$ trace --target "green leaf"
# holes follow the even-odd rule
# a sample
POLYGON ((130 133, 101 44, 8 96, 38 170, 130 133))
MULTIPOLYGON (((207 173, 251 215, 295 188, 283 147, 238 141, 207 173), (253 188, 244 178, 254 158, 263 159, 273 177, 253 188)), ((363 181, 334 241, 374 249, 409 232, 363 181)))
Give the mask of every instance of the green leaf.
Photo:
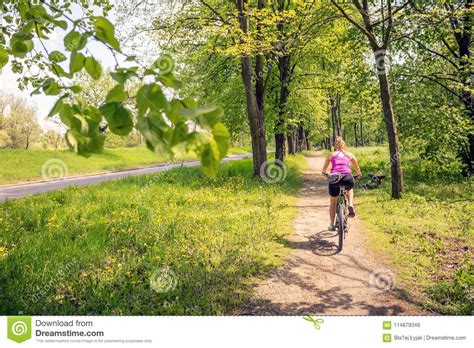
POLYGON ((9 60, 9 56, 6 50, 5 49, 0 47, 0 69, 1 69, 7 64, 9 60))
POLYGON ((50 78, 46 80, 45 81, 42 86, 43 92, 47 95, 58 95, 61 91, 61 89, 57 82, 54 79, 50 78))
POLYGON ((219 122, 214 125, 212 130, 213 136, 219 149, 219 153, 220 153, 219 159, 220 159, 224 158, 227 153, 228 150, 230 145, 230 136, 229 132, 223 123, 219 122))
POLYGON ((83 49, 87 43, 87 37, 78 32, 74 31, 70 31, 64 38, 64 44, 65 48, 69 51, 78 51, 83 49))
POLYGON ((34 5, 36 6, 31 6, 29 12, 32 15, 36 17, 42 17, 46 15, 47 15, 47 13, 44 7, 40 5, 34 5))
POLYGON ((114 72, 109 73, 113 79, 119 83, 124 83, 130 78, 136 76, 138 76, 136 72, 137 69, 133 68, 126 69, 120 68, 122 69, 118 69, 114 72))
POLYGON ((115 29, 113 25, 104 17, 95 17, 94 24, 95 33, 97 38, 105 43, 109 44, 110 46, 119 51, 120 47, 119 43, 115 37, 115 29))
POLYGON ((110 90, 106 97, 106 103, 118 102, 118 103, 122 102, 126 100, 128 96, 124 89, 124 85, 123 84, 119 84, 110 90))
POLYGON ((69 77, 67 78, 72 78, 72 75, 69 73, 64 71, 64 70, 59 64, 55 63, 53 63, 50 67, 51 72, 60 76, 69 77))
POLYGON ((147 147, 154 151, 156 146, 161 143, 163 143, 166 131, 170 128, 163 118, 162 113, 152 113, 150 112, 147 117, 143 116, 137 116, 137 127, 146 139, 147 143, 147 147))
POLYGON ((66 58, 64 54, 59 51, 54 51, 49 54, 49 59, 53 62, 58 63, 66 60, 66 58))
POLYGON ((71 55, 69 67, 70 69, 70 74, 73 74, 82 70, 83 66, 84 68, 85 57, 82 53, 75 51, 73 51, 71 55))
POLYGON ((80 93, 82 91, 82 87, 78 85, 74 85, 70 87, 69 88, 75 93, 80 93))
POLYGON ((158 112, 169 110, 169 104, 163 92, 160 87, 156 84, 150 84, 142 87, 137 93, 136 100, 137 98, 138 113, 141 115, 145 114, 148 109, 158 112))
POLYGON ((67 22, 63 20, 53 20, 52 23, 53 23, 57 26, 64 30, 66 30, 68 27, 67 22))
POLYGON ((133 123, 132 116, 131 112, 120 104, 115 102, 113 103, 107 103, 102 105, 99 110, 107 121, 110 129, 112 133, 119 135, 128 135, 131 131, 133 127, 133 123))
POLYGON ((59 111, 59 115, 61 120, 64 124, 70 128, 72 126, 72 122, 74 114, 75 113, 73 109, 70 104, 63 103, 63 104, 60 110, 59 111))
POLYGON ((102 67, 98 61, 93 57, 87 57, 85 60, 85 68, 86 70, 93 79, 96 80, 100 79, 100 78, 102 74, 102 67))
POLYGON ((78 148, 78 152, 80 155, 87 156, 90 154, 97 153, 95 154, 100 153, 103 151, 105 139, 105 135, 100 133, 98 131, 94 132, 91 136, 87 137, 85 141, 80 143, 79 147, 78 148))
POLYGON ((60 112, 64 106, 63 99, 70 95, 66 94, 65 94, 58 99, 51 110, 47 116, 47 117, 51 117, 60 112))
POLYGON ((194 109, 198 107, 197 103, 196 102, 193 98, 188 97, 184 99, 183 98, 182 102, 187 108, 191 108, 194 109))
POLYGON ((199 117, 201 122, 200 125, 202 125, 206 124, 212 127, 218 122, 220 121, 223 115, 223 109, 219 107, 213 106, 207 106, 205 107, 199 108, 197 109, 197 113, 201 115, 199 117))
POLYGON ((170 146, 172 147, 180 144, 188 140, 189 134, 189 129, 187 124, 183 122, 177 125, 173 128, 172 129, 172 136, 170 142, 170 146))
POLYGON ((220 159, 219 150, 218 146, 214 140, 210 140, 209 143, 202 145, 202 146, 199 152, 201 163, 202 169, 205 174, 211 177, 215 177, 218 168, 220 163, 220 159))
POLYGON ((20 58, 24 58, 28 52, 30 52, 34 47, 34 45, 32 39, 33 36, 30 34, 17 34, 19 33, 12 35, 10 42, 10 47, 14 56, 20 58))
POLYGON ((66 136, 66 141, 69 147, 77 153, 82 156, 87 157, 94 153, 100 153, 102 152, 105 140, 105 136, 97 131, 95 131, 91 134, 89 136, 85 136, 76 130, 71 129, 67 131, 66 136))
POLYGON ((81 115, 77 114, 75 114, 72 119, 72 124, 71 128, 76 130, 80 132, 80 134, 85 135, 87 136, 89 132, 89 124, 88 124, 86 119, 81 115))
POLYGON ((100 124, 102 120, 102 115, 97 108, 94 107, 90 105, 84 110, 84 115, 86 118, 90 128, 93 129, 97 129, 100 124))

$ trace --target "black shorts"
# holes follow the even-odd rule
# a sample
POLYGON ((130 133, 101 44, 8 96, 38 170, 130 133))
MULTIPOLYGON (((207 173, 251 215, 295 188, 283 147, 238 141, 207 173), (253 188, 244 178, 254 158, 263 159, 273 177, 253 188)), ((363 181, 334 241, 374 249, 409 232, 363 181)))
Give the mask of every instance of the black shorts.
POLYGON ((333 197, 337 197, 340 193, 340 185, 344 186, 346 190, 349 190, 353 188, 355 184, 355 180, 353 176, 350 174, 341 174, 341 180, 335 184, 333 184, 329 183, 329 195, 333 197))

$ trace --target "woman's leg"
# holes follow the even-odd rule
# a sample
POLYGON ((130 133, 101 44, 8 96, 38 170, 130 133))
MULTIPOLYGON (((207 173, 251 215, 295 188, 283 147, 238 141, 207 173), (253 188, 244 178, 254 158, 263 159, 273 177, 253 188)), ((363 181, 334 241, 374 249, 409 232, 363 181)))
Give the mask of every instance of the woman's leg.
POLYGON ((348 209, 348 215, 350 218, 354 218, 355 216, 355 210, 353 205, 354 203, 354 194, 353 189, 349 189, 351 190, 347 191, 348 209))
POLYGON ((336 209, 338 198, 338 196, 335 197, 331 196, 330 197, 330 207, 329 211, 330 219, 330 226, 334 226, 335 225, 336 213, 336 209))
POLYGON ((351 189, 347 191, 347 195, 348 203, 349 206, 353 207, 354 195, 354 191, 355 190, 351 189))

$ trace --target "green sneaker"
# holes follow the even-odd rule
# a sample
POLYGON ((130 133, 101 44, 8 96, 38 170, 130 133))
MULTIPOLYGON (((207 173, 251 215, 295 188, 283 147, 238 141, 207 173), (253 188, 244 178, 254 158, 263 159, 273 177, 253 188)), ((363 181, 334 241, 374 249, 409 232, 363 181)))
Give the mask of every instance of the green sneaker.
POLYGON ((328 231, 336 231, 336 226, 332 225, 331 224, 328 228, 328 231))

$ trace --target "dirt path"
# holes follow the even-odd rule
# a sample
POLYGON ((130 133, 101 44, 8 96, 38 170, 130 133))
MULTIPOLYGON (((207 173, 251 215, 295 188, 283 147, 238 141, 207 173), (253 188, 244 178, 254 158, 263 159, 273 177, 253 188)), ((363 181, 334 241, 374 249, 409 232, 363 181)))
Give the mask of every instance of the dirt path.
POLYGON ((316 156, 308 157, 308 168, 304 173, 303 187, 299 194, 297 205, 299 212, 294 228, 294 234, 288 237, 293 251, 283 267, 279 268, 267 279, 256 285, 256 299, 251 301, 240 314, 261 315, 300 315, 311 314, 334 315, 411 315, 422 314, 419 309, 397 296, 395 276, 379 257, 369 250, 364 235, 364 230, 357 218, 350 220, 350 230, 342 252, 336 254, 337 234, 327 231, 328 221, 328 206, 327 187, 325 178, 320 174, 324 159, 320 152, 316 156))

